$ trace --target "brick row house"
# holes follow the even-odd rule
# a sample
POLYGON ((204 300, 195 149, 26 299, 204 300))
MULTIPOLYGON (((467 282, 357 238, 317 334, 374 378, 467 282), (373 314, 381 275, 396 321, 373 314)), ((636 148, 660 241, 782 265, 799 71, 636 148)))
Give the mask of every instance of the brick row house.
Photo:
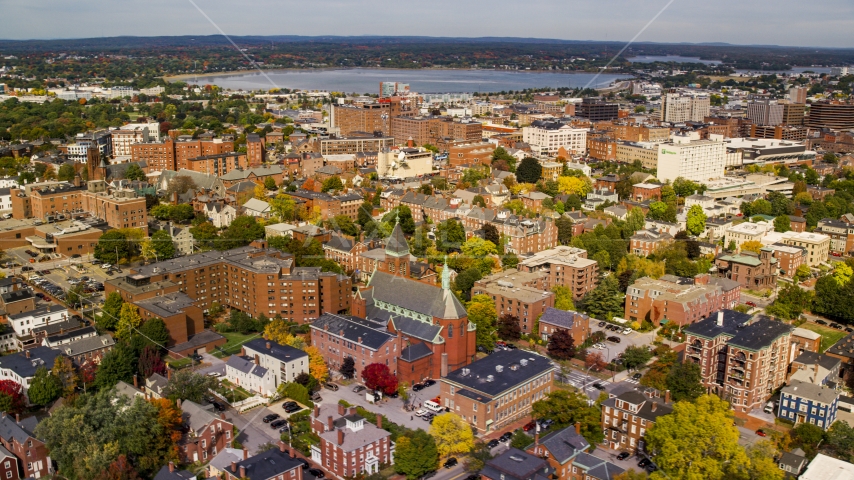
POLYGON ((356 412, 355 406, 348 409, 341 405, 315 406, 310 419, 312 432, 320 437, 320 445, 311 445, 311 460, 338 479, 353 478, 360 474, 371 475, 379 472, 380 466, 393 463, 394 444, 391 440, 391 433, 382 428, 382 415, 376 414, 376 424, 372 424, 356 412))
POLYGON ((706 274, 701 274, 692 279, 667 275, 657 279, 646 277, 636 280, 627 290, 625 309, 625 318, 633 322, 649 321, 656 325, 666 322, 675 322, 680 325, 694 323, 723 308, 733 308, 739 303, 740 285, 736 282, 728 279, 712 277, 706 274))
POLYGON ((742 252, 738 254, 728 254, 717 257, 715 263, 719 273, 726 278, 736 281, 744 288, 753 289, 761 289, 775 287, 777 282, 778 266, 778 259, 773 257, 773 252, 766 247, 761 249, 758 255, 751 252, 742 252))
POLYGON ((612 449, 627 451, 633 453, 646 451, 643 436, 654 424, 658 417, 671 413, 673 409, 670 399, 670 392, 665 392, 665 398, 655 396, 651 389, 645 393, 632 390, 613 396, 602 402, 602 424, 605 440, 612 449))
POLYGON ((703 385, 709 393, 717 394, 728 400, 737 411, 748 412, 752 409, 761 407, 771 397, 772 393, 785 383, 788 370, 793 326, 762 316, 753 317, 730 310, 721 310, 685 328, 686 337, 684 361, 690 361, 700 365, 703 385))
POLYGON ((4 472, 5 478, 35 478, 48 477, 54 474, 54 468, 47 448, 44 442, 37 438, 33 432, 38 422, 37 417, 29 417, 21 419, 19 415, 12 416, 4 412, 0 414, 0 442, 6 451, 1 453, 7 456, 0 465, 0 471, 4 472), (18 461, 16 462, 5 453, 9 452, 18 461))
POLYGON ((204 407, 194 402, 187 400, 178 400, 177 406, 181 409, 183 425, 185 430, 178 444, 178 448, 182 463, 206 463, 231 444, 233 437, 233 424, 227 421, 224 414, 217 416, 213 411, 211 406, 204 407))
POLYGON ((517 317, 522 334, 533 334, 534 325, 537 319, 549 308, 554 307, 555 297, 553 292, 539 288, 538 287, 545 275, 535 273, 519 272, 515 270, 507 270, 485 277, 475 282, 471 292, 472 296, 484 294, 490 297, 495 302, 496 310, 499 316, 509 315, 517 317))
POLYGON ((572 311, 566 311, 548 307, 539 320, 539 335, 546 344, 552 335, 559 330, 567 331, 573 339, 575 345, 581 345, 589 336, 592 331, 590 324, 590 317, 584 314, 572 311))
POLYGON ((598 263, 587 258, 587 251, 582 249, 568 246, 558 246, 550 249, 539 251, 528 257, 521 260, 517 268, 523 272, 545 272, 546 276, 541 288, 545 290, 550 290, 556 286, 563 286, 569 288, 575 300, 579 300, 595 288, 598 282, 598 263))

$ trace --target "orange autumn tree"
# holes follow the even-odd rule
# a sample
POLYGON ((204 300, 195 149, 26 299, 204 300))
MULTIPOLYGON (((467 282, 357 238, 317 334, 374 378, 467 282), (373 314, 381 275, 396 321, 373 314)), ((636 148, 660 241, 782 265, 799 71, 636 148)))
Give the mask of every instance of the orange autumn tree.
POLYGON ((318 348, 314 346, 307 346, 304 350, 309 356, 310 361, 309 366, 309 373, 320 382, 326 381, 328 377, 328 369, 318 348))
POLYGON ((157 422, 163 427, 165 432, 171 432, 166 436, 162 437, 164 442, 168 441, 171 445, 164 445, 164 450, 169 451, 168 458, 177 462, 179 452, 177 443, 182 437, 181 429, 182 425, 182 412, 173 401, 165 398, 159 399, 152 399, 149 401, 158 408, 157 422))

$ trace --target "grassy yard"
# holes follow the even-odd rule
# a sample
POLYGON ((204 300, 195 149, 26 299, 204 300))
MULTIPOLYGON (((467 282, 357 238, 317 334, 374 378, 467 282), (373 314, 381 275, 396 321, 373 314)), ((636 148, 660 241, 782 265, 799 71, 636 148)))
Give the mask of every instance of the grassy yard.
POLYGON ((230 404, 232 404, 246 399, 252 396, 250 393, 241 387, 232 384, 226 380, 222 380, 220 386, 215 390, 225 397, 230 404))
POLYGON ((188 367, 192 365, 192 360, 188 357, 175 358, 171 356, 166 356, 166 363, 174 369, 180 369, 188 367))
POLYGON ((812 331, 821 335, 822 337, 820 348, 820 353, 824 353, 827 349, 848 334, 846 332, 818 325, 813 323, 807 322, 799 327, 812 331))
POLYGON ((255 333, 244 335, 237 332, 220 333, 227 339, 227 343, 221 347, 223 350, 216 349, 213 353, 213 355, 219 358, 232 355, 240 352, 242 345, 252 339, 259 337, 259 334, 255 333))

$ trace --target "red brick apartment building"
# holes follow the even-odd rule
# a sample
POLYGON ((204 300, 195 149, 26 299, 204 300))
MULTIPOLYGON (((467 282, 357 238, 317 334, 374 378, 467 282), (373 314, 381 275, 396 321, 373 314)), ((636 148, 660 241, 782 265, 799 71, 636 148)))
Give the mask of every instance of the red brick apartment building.
POLYGON ((303 480, 303 472, 302 463, 295 458, 295 449, 291 448, 289 453, 284 442, 279 440, 277 448, 273 448, 249 457, 246 447, 243 451, 243 459, 239 461, 232 461, 231 465, 222 472, 223 480, 303 480))
POLYGON ((219 155, 235 151, 233 141, 229 138, 216 138, 194 139, 190 137, 179 137, 177 141, 167 137, 162 142, 150 143, 139 143, 131 145, 131 160, 135 162, 140 161, 147 161, 148 171, 156 171, 190 169, 189 159, 212 155, 219 155))
POLYGON ((391 433, 382 428, 382 415, 376 414, 375 425, 357 413, 355 406, 347 409, 342 405, 315 406, 311 416, 311 431, 320 437, 320 444, 311 446, 311 460, 338 479, 354 478, 360 474, 369 475, 378 473, 381 465, 387 465, 393 462, 394 445, 391 439, 391 433))
POLYGON ((617 144, 615 140, 609 137, 602 136, 596 137, 587 136, 587 148, 588 156, 597 160, 610 161, 615 161, 616 159, 617 144))
POLYGON ((515 316, 518 320, 520 328, 523 334, 533 333, 534 325, 538 317, 544 313, 546 309, 554 306, 555 296, 553 292, 536 287, 541 284, 544 277, 541 273, 530 273, 511 270, 504 271, 485 277, 475 283, 472 289, 471 295, 486 295, 493 299, 499 317, 506 315, 515 316))
POLYGON ((187 431, 178 443, 178 448, 182 463, 206 463, 218 454, 231 445, 232 440, 233 424, 225 420, 225 415, 216 416, 215 414, 192 401, 178 399, 178 406, 182 412, 183 425, 187 427, 187 431))
POLYGON ((661 232, 653 228, 646 230, 640 230, 630 238, 630 253, 643 257, 646 257, 662 246, 667 244, 673 241, 674 237, 666 232, 661 232))
POLYGON ((632 390, 610 398, 602 402, 602 425, 605 435, 605 439, 611 449, 632 452, 644 452, 644 435, 655 423, 658 417, 671 413, 673 409, 670 400, 670 391, 665 392, 665 399, 662 398, 632 390))
MULTIPOLYGON (((548 477, 557 480, 611 480, 624 471, 621 467, 588 453, 590 445, 579 432, 581 427, 578 422, 576 425, 552 432, 541 438, 536 433, 534 443, 528 447, 527 452, 547 461, 554 470, 553 474, 548 477)), ((512 462, 518 462, 513 457, 512 462)), ((521 478, 530 478, 525 475, 521 478)), ((491 460, 487 465, 493 464, 491 460)))
POLYGON ((719 272, 726 278, 736 281, 743 287, 753 289, 762 289, 776 286, 779 267, 777 258, 773 257, 773 253, 768 247, 763 247, 758 255, 751 252, 743 252, 739 254, 725 255, 720 256, 715 259, 715 264, 719 272))
POLYGON ((176 291, 188 295, 200 309, 208 309, 213 302, 257 316, 262 313, 270 317, 278 315, 290 321, 305 323, 318 318, 325 312, 342 313, 350 308, 350 279, 346 276, 324 272, 318 268, 294 267, 292 255, 266 248, 266 242, 256 242, 249 246, 218 252, 208 252, 181 257, 139 267, 124 278, 111 280, 105 283, 106 294, 117 290, 126 301, 135 302, 140 294, 155 296, 176 291))
POLYGON ((265 139, 256 134, 248 134, 246 137, 246 149, 247 147, 246 155, 248 164, 254 167, 263 164, 266 156, 265 153, 265 139))
POLYGON ((383 136, 388 136, 391 129, 391 104, 371 103, 372 104, 354 105, 333 105, 331 115, 331 127, 338 127, 341 136, 348 136, 362 132, 382 132, 383 136))
POLYGON ((666 275, 658 279, 644 277, 639 279, 628 288, 626 297, 625 318, 633 322, 650 321, 658 327, 664 320, 682 325, 694 323, 723 308, 732 308, 739 303, 740 285, 732 280, 711 277, 707 275, 699 275, 693 279, 666 275))
POLYGON ((836 253, 843 255, 847 255, 854 251, 854 225, 849 224, 839 220, 825 218, 818 222, 815 232, 824 234, 830 236, 830 251, 836 253))
POLYGON ((539 335, 546 343, 554 333, 562 330, 568 332, 573 339, 575 345, 581 345, 589 336, 592 330, 590 326, 590 318, 586 315, 577 312, 560 310, 553 308, 547 308, 539 320, 539 335))
POLYGON ((0 442, 3 448, 14 456, 17 460, 19 465, 7 457, 2 465, 2 469, 6 478, 31 478, 50 477, 54 472, 47 447, 44 442, 37 438, 33 432, 39 420, 34 416, 21 419, 19 415, 13 416, 4 412, 0 414, 0 442), (9 462, 7 466, 5 462, 9 462), (11 477, 7 475, 11 473, 11 477))
POLYGON ((582 249, 568 246, 559 246, 538 252, 527 258, 522 259, 517 268, 523 272, 543 272, 547 275, 542 283, 541 289, 550 290, 556 286, 563 286, 568 288, 572 291, 575 301, 580 299, 596 287, 598 280, 598 263, 587 258, 587 251, 582 249))
POLYGON ((450 166, 475 165, 491 165, 492 155, 496 147, 495 144, 488 142, 479 142, 477 143, 466 143, 454 145, 449 148, 448 157, 448 161, 450 166))
POLYGON ((227 153, 203 156, 192 158, 187 160, 187 169, 193 171, 210 175, 222 176, 234 170, 249 168, 249 163, 247 159, 247 155, 242 153, 233 152, 227 153))
POLYGON ((452 371, 440 380, 440 396, 443 406, 458 414, 480 434, 500 430, 506 426, 530 415, 532 404, 546 396, 552 390, 554 367, 549 359, 531 352, 518 350, 502 350, 476 361, 465 367, 452 371))
POLYGON ((637 202, 644 202, 648 200, 659 200, 661 196, 661 185, 653 183, 641 183, 633 185, 632 191, 632 199, 637 202))
MULTIPOLYGON (((368 365, 375 363, 385 364, 396 376, 398 367, 397 359, 406 345, 402 345, 400 336, 389 332, 385 325, 362 318, 346 315, 325 314, 311 324, 311 344, 319 348, 327 365, 334 370, 339 370, 346 358, 353 358, 355 363, 355 378, 361 378, 361 372, 368 365)), ((422 377, 414 379, 419 382, 422 377)))
POLYGON ((720 310, 685 328, 686 337, 684 362, 690 361, 700 365, 703 385, 709 393, 718 395, 730 402, 736 411, 745 412, 762 407, 776 389, 785 384, 789 363, 789 351, 792 346, 792 326, 763 316, 754 317, 730 310, 720 310))

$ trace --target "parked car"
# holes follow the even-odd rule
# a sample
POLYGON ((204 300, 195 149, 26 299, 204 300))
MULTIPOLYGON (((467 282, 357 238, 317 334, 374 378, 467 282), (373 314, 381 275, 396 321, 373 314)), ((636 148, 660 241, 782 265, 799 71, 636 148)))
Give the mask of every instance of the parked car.
POLYGON ((632 379, 635 380, 639 380, 642 378, 643 374, 638 372, 633 375, 632 374, 632 379))
POLYGON ((322 470, 314 468, 311 468, 307 470, 309 473, 317 478, 324 478, 325 474, 322 470))
POLYGON ((764 437, 768 436, 767 435, 762 429, 760 429, 755 432, 757 436, 764 437))
POLYGON ((302 410, 302 409, 303 408, 298 405, 290 405, 292 406, 284 407, 284 411, 287 413, 293 413, 302 410))
POLYGON ((506 442, 510 440, 512 438, 513 434, 512 432, 506 432, 498 439, 502 442, 506 442))
POLYGON ((621 333, 624 335, 627 335, 632 333, 633 332, 632 328, 628 327, 624 328, 621 333))
POLYGON ((457 465, 458 461, 455 457, 451 457, 443 464, 444 468, 448 469, 453 467, 457 465))
POLYGON ((616 336, 611 336, 607 338, 607 341, 618 344, 621 343, 621 338, 616 336))
POLYGON ((271 423, 270 425, 272 429, 278 429, 287 424, 287 420, 277 420, 271 423))
POLYGON ((218 402, 215 401, 211 402, 211 403, 214 409, 221 412, 226 410, 226 407, 222 404, 218 402))
POLYGON ((330 382, 326 382, 325 384, 324 382, 324 387, 330 390, 334 391, 338 391, 339 387, 335 384, 330 382))
POLYGON ((435 476, 436 475, 436 471, 432 471, 423 475, 419 480, 426 480, 435 476))
POLYGON ((651 473, 657 470, 657 466, 655 464, 651 463, 645 467, 645 468, 647 472, 651 473))
POLYGON ((489 441, 487 445, 490 449, 497 447, 500 443, 497 439, 493 439, 489 441))
POLYGON ((603 328, 601 327, 605 327, 606 323, 607 322, 602 321, 598 323, 598 327, 603 328))
POLYGON ((632 455, 628 452, 621 452, 616 458, 619 460, 624 460, 631 456, 632 455))
POLYGON ((842 329, 842 326, 839 324, 834 322, 830 324, 830 327, 836 329, 842 329))
POLYGON ((604 391, 605 390, 605 386, 602 383, 598 382, 594 382, 592 386, 597 389, 600 390, 604 391))
POLYGON ((816 324, 823 325, 828 325, 828 322, 827 322, 823 320, 819 319, 815 321, 816 324))
POLYGON ((651 462, 648 458, 644 458, 638 462, 638 467, 639 467, 643 468, 650 464, 651 462))
POLYGON ((362 391, 366 390, 366 387, 362 385, 357 385, 353 388, 353 392, 358 393, 362 392, 362 391))
POLYGON ((262 418, 262 422, 265 423, 269 423, 274 420, 278 419, 281 415, 274 413, 270 414, 269 414, 262 418))
POLYGON ((533 430, 536 426, 536 422, 532 420, 532 421, 527 424, 523 426, 523 430, 526 432, 533 430))
POLYGON ((754 307, 758 306, 755 304, 757 303, 750 301, 748 301, 744 303, 749 306, 754 307))
POLYGON ((424 389, 425 387, 423 384, 417 383, 413 385, 412 390, 416 392, 417 392, 424 389))
POLYGON ((436 381, 431 379, 428 379, 423 382, 423 383, 425 387, 429 387, 436 384, 436 381))

